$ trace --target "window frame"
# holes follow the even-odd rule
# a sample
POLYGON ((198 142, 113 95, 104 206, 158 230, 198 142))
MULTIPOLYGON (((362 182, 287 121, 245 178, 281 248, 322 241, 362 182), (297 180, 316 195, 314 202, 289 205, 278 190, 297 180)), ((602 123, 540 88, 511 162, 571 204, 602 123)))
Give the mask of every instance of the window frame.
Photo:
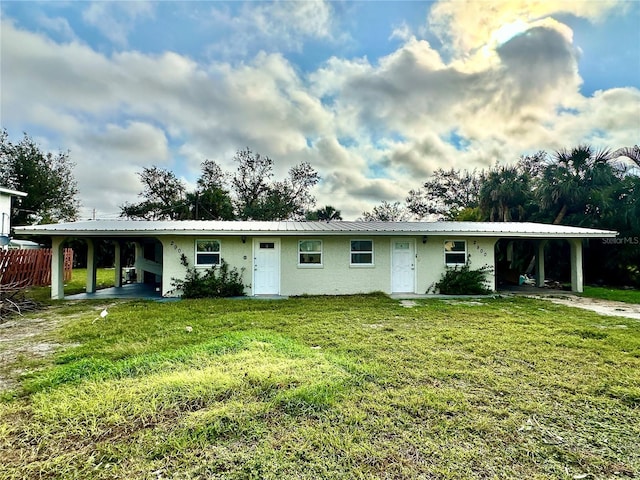
POLYGON ((444 263, 446 267, 456 267, 463 266, 467 263, 468 259, 468 241, 465 239, 448 239, 443 242, 444 263), (453 243, 455 247, 456 242, 464 244, 464 251, 447 251, 447 243, 453 243), (464 255, 464 260, 462 263, 458 262, 449 262, 447 259, 447 255, 452 255, 464 255))
POLYGON ((362 238, 364 239, 350 239, 350 246, 349 263, 350 267, 371 267, 375 266, 375 255, 374 240, 372 239, 362 238), (371 242, 371 251, 366 251, 362 250, 358 251, 353 251, 353 242, 371 242), (356 262, 355 264, 353 261, 353 254, 367 254, 369 253, 371 254, 371 262, 369 263, 356 262))
POLYGON ((218 239, 199 238, 201 239, 195 239, 194 258, 195 267, 200 268, 205 268, 216 267, 220 265, 222 261, 222 242, 218 239), (198 242, 216 242, 218 245, 218 251, 206 252, 207 251, 198 252, 198 242), (213 254, 218 254, 218 263, 199 263, 198 260, 199 255, 210 255, 213 254))
POLYGON ((323 268, 324 264, 323 239, 306 239, 298 239, 297 256, 297 266, 300 268, 323 268), (301 263, 301 254, 320 254, 320 263, 301 263), (311 251, 302 251, 300 248, 303 242, 320 242, 320 249, 311 251))

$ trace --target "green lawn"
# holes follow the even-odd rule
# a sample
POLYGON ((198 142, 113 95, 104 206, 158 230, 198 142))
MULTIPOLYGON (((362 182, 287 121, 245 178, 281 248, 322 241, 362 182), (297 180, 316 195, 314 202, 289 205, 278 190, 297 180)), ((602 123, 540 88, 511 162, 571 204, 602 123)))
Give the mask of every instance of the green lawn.
POLYGON ((601 287, 591 287, 585 286, 584 289, 583 296, 608 300, 630 303, 640 304, 640 290, 632 290, 628 289, 626 290, 601 287))
POLYGON ((97 319, 105 304, 93 302, 57 303, 44 314, 63 322, 47 339, 67 346, 48 359, 16 358, 26 372, 19 390, 4 395, 0 408, 0 478, 289 479, 526 479, 629 478, 640 475, 640 322, 600 315, 530 299, 485 299, 477 301, 420 300, 415 308, 406 308, 383 295, 330 298, 299 298, 280 301, 243 300, 197 300, 168 303, 111 301, 106 319, 97 319))
MULTIPOLYGON (((69 295, 86 292, 86 268, 74 268, 72 271, 72 277, 71 281, 65 283, 65 295, 69 295)), ((115 285, 115 270, 112 268, 98 268, 96 272, 96 288, 99 289, 111 287, 115 285)), ((46 303, 50 299, 51 293, 50 287, 30 287, 28 290, 28 295, 35 300, 46 303)))

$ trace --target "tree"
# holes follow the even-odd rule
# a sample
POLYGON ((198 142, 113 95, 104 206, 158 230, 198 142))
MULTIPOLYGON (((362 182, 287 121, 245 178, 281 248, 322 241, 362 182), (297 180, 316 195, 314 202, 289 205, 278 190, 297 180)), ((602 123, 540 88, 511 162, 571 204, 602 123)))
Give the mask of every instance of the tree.
POLYGON ((197 182, 198 187, 201 189, 217 188, 226 189, 229 178, 229 174, 223 171, 219 164, 211 160, 207 159, 201 163, 201 175, 197 182))
POLYGON ((186 189, 184 184, 172 171, 153 166, 143 168, 143 171, 138 174, 143 185, 143 191, 138 195, 145 200, 136 204, 125 203, 121 208, 121 217, 134 218, 149 220, 176 220, 189 218, 189 209, 185 195, 186 189))
POLYGON ((463 211, 476 208, 478 204, 478 196, 480 184, 480 179, 476 172, 456 170, 452 168, 451 170, 437 169, 433 174, 423 185, 423 189, 411 190, 406 200, 408 210, 420 219, 434 214, 438 219, 454 220, 463 211))
POLYGON ((152 220, 184 220, 188 219, 205 220, 233 220, 237 218, 245 220, 282 220, 304 218, 304 212, 314 205, 316 199, 310 194, 310 190, 319 180, 319 174, 306 162, 290 168, 288 178, 282 181, 272 181, 273 173, 273 160, 253 153, 248 149, 237 151, 234 159, 237 163, 236 173, 232 176, 225 172, 215 161, 205 160, 201 165, 201 172, 195 191, 187 192, 184 183, 176 177, 173 172, 155 166, 143 169, 139 175, 144 188, 139 195, 144 200, 134 204, 126 204, 121 207, 121 216, 125 217, 152 220), (229 182, 233 195, 229 190, 229 182))
POLYGON ((232 199, 227 188, 227 182, 229 177, 215 161, 209 160, 205 160, 201 165, 201 175, 197 182, 197 187, 196 191, 188 193, 186 196, 191 213, 191 218, 198 220, 234 220, 235 218, 232 199))
POLYGON ((0 134, 0 185, 27 193, 28 197, 23 197, 19 207, 14 210, 14 225, 20 225, 38 223, 55 223, 61 221, 72 221, 77 219, 79 207, 77 184, 73 175, 74 164, 69 160, 69 152, 43 152, 35 141, 25 133, 22 140, 15 144, 8 140, 7 130, 3 130, 0 134))
POLYGON ((553 224, 561 224, 567 215, 573 215, 573 223, 579 225, 583 224, 585 219, 580 216, 596 214, 598 207, 592 201, 615 182, 615 173, 610 163, 611 155, 609 150, 596 151, 590 145, 579 145, 570 151, 565 149, 557 151, 553 162, 549 163, 543 172, 537 190, 537 195, 542 209, 553 213, 553 224))
POLYGON ((618 149, 611 154, 611 157, 614 158, 622 157, 623 156, 628 158, 640 169, 640 146, 636 145, 632 147, 623 147, 618 149))
POLYGON ((363 217, 361 218, 365 221, 378 221, 395 222, 408 221, 411 216, 410 212, 399 202, 390 203, 386 201, 382 201, 381 204, 373 208, 372 212, 363 212, 363 217))
POLYGON ((335 209, 333 206, 328 205, 324 207, 313 211, 307 212, 305 216, 306 220, 313 221, 330 221, 335 220, 337 221, 342 220, 341 213, 340 211, 335 209))
POLYGON ((200 189, 186 194, 186 200, 189 210, 189 218, 196 220, 235 220, 233 204, 228 192, 222 188, 214 187, 206 189, 200 189))
POLYGON ((255 155, 247 148, 244 150, 239 150, 235 155, 234 160, 237 164, 236 174, 232 177, 232 186, 235 196, 235 201, 238 217, 245 220, 252 218, 257 214, 259 214, 260 204, 270 192, 270 181, 273 175, 273 161, 268 157, 264 157, 257 153, 255 155))
POLYGON ((291 168, 287 180, 273 182, 273 161, 268 157, 255 154, 248 148, 237 152, 234 158, 237 164, 237 170, 231 181, 235 200, 236 213, 239 218, 245 220, 282 220, 304 218, 304 212, 315 204, 315 198, 310 194, 310 189, 317 184, 320 178, 318 173, 313 169, 309 163, 304 162, 291 168))
POLYGON ((479 197, 480 214, 491 221, 507 222, 515 220, 522 221, 526 219, 527 206, 533 201, 533 195, 531 187, 531 178, 528 172, 516 166, 501 166, 493 168, 488 173, 483 174, 479 197))

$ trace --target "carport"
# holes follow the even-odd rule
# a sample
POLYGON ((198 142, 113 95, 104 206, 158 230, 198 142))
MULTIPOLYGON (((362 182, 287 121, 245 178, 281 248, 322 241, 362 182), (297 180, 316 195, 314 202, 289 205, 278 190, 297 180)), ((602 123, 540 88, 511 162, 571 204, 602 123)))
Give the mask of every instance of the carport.
MULTIPOLYGON (((583 292, 583 245, 586 238, 560 238, 556 237, 544 238, 522 238, 504 237, 497 240, 495 247, 495 260, 496 282, 497 286, 512 285, 518 285, 520 275, 534 273, 536 287, 545 287, 546 273, 549 269, 546 266, 550 256, 546 253, 550 244, 556 248, 564 242, 563 252, 567 250, 566 246, 568 244, 570 272, 571 290, 575 292, 583 292), (521 251, 524 246, 525 254, 521 251)), ((562 280, 567 280, 565 272, 562 280)), ((558 254, 554 257, 557 261, 558 254)), ((559 280, 556 276, 555 280, 559 280)))

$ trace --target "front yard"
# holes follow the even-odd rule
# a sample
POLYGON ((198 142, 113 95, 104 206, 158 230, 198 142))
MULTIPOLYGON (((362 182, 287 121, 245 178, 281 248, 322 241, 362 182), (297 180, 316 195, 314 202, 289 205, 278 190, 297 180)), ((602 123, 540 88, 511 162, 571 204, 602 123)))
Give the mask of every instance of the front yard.
MULTIPOLYGON (((50 356, 17 355, 0 368, 6 376, 22 370, 19 386, 0 395, 0 478, 126 478, 165 479, 222 478, 226 479, 485 478, 630 478, 640 475, 640 322, 626 318, 606 317, 533 299, 419 300, 410 309, 382 295, 306 298, 275 301, 203 300, 166 303, 131 301, 59 303, 23 322, 54 322, 55 327, 39 336, 40 341, 61 346, 50 356), (106 306, 109 315, 99 317, 106 306)), ((0 342, 0 355, 8 344, 0 342)))

